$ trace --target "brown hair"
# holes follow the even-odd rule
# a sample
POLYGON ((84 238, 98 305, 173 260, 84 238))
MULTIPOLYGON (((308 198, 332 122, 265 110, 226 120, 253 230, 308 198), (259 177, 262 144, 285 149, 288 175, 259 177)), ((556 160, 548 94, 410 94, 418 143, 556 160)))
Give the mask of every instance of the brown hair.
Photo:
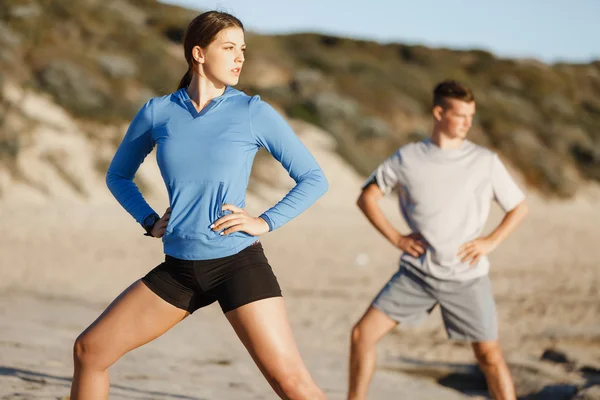
POLYGON ((230 27, 236 27, 244 29, 242 22, 235 17, 225 12, 213 11, 209 11, 199 15, 192 20, 188 26, 184 35, 183 45, 185 57, 188 64, 188 70, 180 81, 178 88, 179 89, 189 86, 193 75, 193 67, 196 62, 193 58, 192 53, 192 49, 196 46, 206 48, 209 44, 213 42, 219 32, 230 27))
POLYGON ((451 80, 447 80, 437 84, 433 92, 433 106, 439 106, 443 108, 447 107, 446 99, 456 99, 465 102, 470 103, 475 100, 474 96, 470 89, 456 81, 451 80))

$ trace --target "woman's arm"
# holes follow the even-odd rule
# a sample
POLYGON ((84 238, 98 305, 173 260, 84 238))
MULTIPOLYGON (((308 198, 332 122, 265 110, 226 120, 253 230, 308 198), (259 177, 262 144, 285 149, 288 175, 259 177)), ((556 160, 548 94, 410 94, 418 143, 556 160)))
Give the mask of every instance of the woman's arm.
POLYGON ((152 151, 154 144, 151 133, 153 121, 150 101, 143 106, 131 123, 123 140, 118 148, 108 169, 106 180, 107 186, 117 200, 132 216, 138 223, 142 224, 145 218, 152 214, 156 214, 143 197, 133 180, 136 173, 146 156, 152 151))
POLYGON ((256 96, 251 99, 249 109, 251 130, 259 145, 263 147, 279 161, 296 183, 283 199, 259 216, 267 222, 270 231, 274 230, 291 220, 309 207, 328 190, 328 182, 322 170, 310 152, 299 139, 284 119, 268 104, 256 96))

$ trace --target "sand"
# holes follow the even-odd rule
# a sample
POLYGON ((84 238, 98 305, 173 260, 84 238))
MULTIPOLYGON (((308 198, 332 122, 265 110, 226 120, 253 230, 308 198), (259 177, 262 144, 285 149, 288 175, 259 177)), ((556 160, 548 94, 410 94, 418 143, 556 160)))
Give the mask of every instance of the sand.
MULTIPOLYGON (((144 236, 133 220, 109 195, 101 177, 83 164, 79 169, 91 194, 87 199, 64 188, 44 191, 5 177, 0 208, 0 352, 0 399, 62 399, 68 395, 72 371, 71 350, 74 339, 122 290, 163 260, 161 241, 144 236)), ((599 382, 600 360, 600 227, 600 189, 593 185, 568 202, 551 201, 527 189, 530 215, 520 228, 491 255, 491 276, 499 313, 500 339, 521 395, 531 398, 571 398, 576 391, 599 382), (550 348, 562 352, 571 362, 561 363, 540 360, 543 351, 550 348)), ((282 288, 295 337, 311 373, 331 399, 345 399, 349 331, 373 297, 395 271, 400 253, 372 228, 354 205, 362 180, 335 152, 335 145, 326 133, 296 120, 292 124, 322 166, 330 182, 330 191, 305 213, 287 225, 261 239, 282 288)), ((155 341, 126 355, 111 369, 112 399, 268 399, 275 397, 216 305, 199 311, 155 341)), ((419 328, 397 328, 378 345, 378 366, 369 399, 439 399, 486 398, 469 345, 447 340, 437 310, 419 328)), ((259 157, 254 169, 247 210, 255 216, 279 199, 292 183, 280 165, 267 157, 259 157)), ((155 161, 150 156, 140 172, 152 193, 147 198, 158 211, 168 206, 155 161)), ((383 200, 383 209, 401 231, 407 231, 392 197, 383 200)), ((487 226, 490 230, 503 216, 495 206, 487 226)), ((82 142, 76 149, 91 152, 94 147, 82 142)), ((85 153, 72 158, 85 163, 85 153)))

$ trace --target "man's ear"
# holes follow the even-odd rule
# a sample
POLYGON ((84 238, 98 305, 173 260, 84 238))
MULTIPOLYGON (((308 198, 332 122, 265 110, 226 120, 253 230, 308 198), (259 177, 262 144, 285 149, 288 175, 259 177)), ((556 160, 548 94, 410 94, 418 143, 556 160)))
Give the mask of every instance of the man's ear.
POLYGON ((432 113, 436 121, 440 121, 442 118, 444 110, 440 105, 435 105, 432 110, 432 113))

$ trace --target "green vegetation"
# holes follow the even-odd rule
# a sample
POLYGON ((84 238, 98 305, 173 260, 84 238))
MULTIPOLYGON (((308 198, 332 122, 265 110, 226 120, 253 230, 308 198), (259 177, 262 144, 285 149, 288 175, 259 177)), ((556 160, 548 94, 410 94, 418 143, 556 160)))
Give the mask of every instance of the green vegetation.
MULTIPOLYGON (((272 36, 248 34, 247 63, 240 87, 250 94, 257 93, 295 118, 299 118, 327 129, 337 139, 339 152, 362 174, 367 174, 400 145, 426 136, 430 129, 430 105, 433 86, 440 80, 450 78, 462 81, 474 90, 479 113, 471 136, 475 142, 490 146, 509 159, 521 170, 531 185, 546 193, 563 197, 572 196, 579 185, 587 180, 600 181, 600 61, 583 65, 562 64, 548 65, 532 60, 501 59, 482 50, 460 51, 395 44, 386 44, 315 34, 272 36), (288 77, 265 83, 275 69, 288 77)), ((154 0, 120 1, 65 0, 43 1, 3 0, 0 4, 0 68, 5 76, 23 86, 49 94, 76 118, 100 123, 117 124, 131 119, 140 106, 151 97, 173 92, 186 68, 180 45, 185 27, 198 12, 161 4, 154 0)), ((0 122, 0 162, 16 158, 20 148, 19 132, 0 122)), ((9 105, 0 97, 0 118, 9 105)))

